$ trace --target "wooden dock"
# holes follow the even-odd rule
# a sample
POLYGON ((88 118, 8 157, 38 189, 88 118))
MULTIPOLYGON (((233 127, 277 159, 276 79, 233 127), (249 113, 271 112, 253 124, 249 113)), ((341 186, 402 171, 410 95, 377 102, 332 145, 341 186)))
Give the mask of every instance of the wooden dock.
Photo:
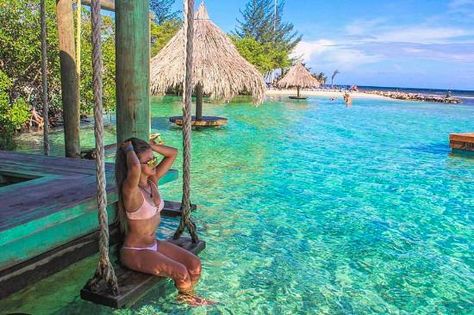
MULTIPOLYGON (((86 257, 97 250, 95 243, 98 226, 96 196, 95 161, 0 151, 0 298, 12 293, 21 287, 19 277, 23 271, 29 271, 26 284, 42 279, 55 272, 54 267, 48 266, 51 262, 62 267, 86 257), (67 258, 58 259, 61 255, 67 258), (10 287, 15 283, 15 288, 10 287)), ((106 162, 107 194, 108 204, 107 209, 110 223, 115 222, 117 198, 114 176, 114 164, 106 162)), ((160 181, 160 185, 175 180, 177 176, 177 170, 170 170, 160 181)), ((172 202, 170 211, 180 206, 172 202)))
POLYGON ((454 153, 455 152, 470 152, 474 153, 474 133, 452 133, 449 137, 450 142, 450 146, 454 153))

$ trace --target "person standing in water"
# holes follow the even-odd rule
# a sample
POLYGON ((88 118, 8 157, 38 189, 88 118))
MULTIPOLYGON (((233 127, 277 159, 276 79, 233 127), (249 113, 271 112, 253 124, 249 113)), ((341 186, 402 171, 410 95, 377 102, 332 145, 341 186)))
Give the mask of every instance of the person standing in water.
POLYGON ((201 261, 196 255, 170 242, 156 239, 156 231, 160 223, 161 218, 160 213, 164 206, 164 202, 157 185, 160 178, 165 175, 171 167, 177 156, 177 149, 156 143, 152 140, 148 143, 142 139, 130 138, 120 145, 116 156, 115 171, 119 200, 119 218, 121 229, 125 236, 120 253, 120 260, 123 265, 133 270, 158 276, 168 277, 173 280, 178 291, 178 300, 194 306, 211 304, 213 303, 195 295, 194 288, 201 275, 201 261), (154 152, 163 156, 160 162, 154 152))
POLYGON ((345 92, 343 97, 344 99, 344 101, 347 107, 351 106, 352 104, 352 100, 351 96, 349 92, 345 92))

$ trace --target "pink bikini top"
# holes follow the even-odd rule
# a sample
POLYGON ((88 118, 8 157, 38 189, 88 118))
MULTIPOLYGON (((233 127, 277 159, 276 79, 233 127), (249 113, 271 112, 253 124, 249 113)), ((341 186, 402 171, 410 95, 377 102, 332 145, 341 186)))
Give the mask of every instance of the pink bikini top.
POLYGON ((164 207, 164 201, 160 196, 160 203, 158 207, 153 203, 153 204, 150 203, 145 196, 141 188, 140 191, 142 195, 144 200, 142 204, 136 211, 132 212, 126 211, 126 214, 129 219, 134 220, 143 220, 148 219, 154 216, 157 212, 161 212, 161 211, 164 207))

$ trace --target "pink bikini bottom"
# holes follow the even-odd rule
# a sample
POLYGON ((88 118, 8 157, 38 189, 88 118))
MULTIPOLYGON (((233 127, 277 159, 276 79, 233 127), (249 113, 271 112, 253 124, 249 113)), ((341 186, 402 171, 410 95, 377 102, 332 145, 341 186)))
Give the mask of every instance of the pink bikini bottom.
POLYGON ((153 245, 146 247, 129 247, 123 246, 122 249, 139 250, 147 250, 154 251, 156 252, 158 248, 158 243, 156 240, 155 243, 153 245))

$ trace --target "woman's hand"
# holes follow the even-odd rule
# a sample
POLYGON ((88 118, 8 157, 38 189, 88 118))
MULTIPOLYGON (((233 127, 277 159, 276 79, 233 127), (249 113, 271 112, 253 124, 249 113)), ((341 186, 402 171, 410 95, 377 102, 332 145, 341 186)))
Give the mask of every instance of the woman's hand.
POLYGON ((150 135, 149 145, 163 145, 164 143, 161 138, 161 135, 158 133, 150 135), (158 142, 155 141, 158 140, 158 142))

